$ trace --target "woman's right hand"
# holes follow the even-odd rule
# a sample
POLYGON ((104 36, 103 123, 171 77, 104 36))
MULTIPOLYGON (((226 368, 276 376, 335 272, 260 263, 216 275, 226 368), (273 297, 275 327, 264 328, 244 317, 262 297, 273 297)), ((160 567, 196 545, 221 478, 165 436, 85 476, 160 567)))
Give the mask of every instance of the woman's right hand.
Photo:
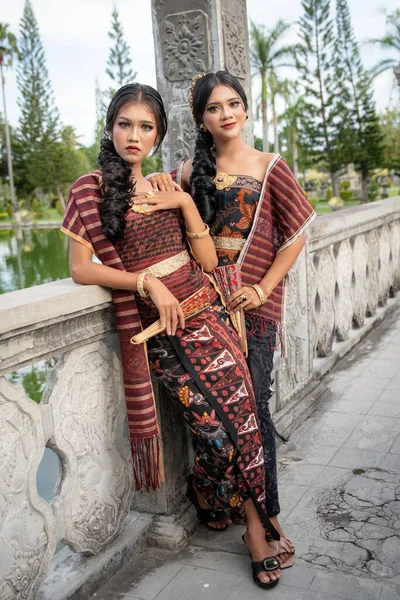
POLYGON ((159 173, 147 178, 151 184, 154 190, 162 191, 167 192, 179 191, 183 191, 181 187, 174 181, 169 173, 159 173))
POLYGON ((165 328, 168 335, 175 335, 177 327, 184 328, 185 326, 185 320, 183 312, 178 300, 158 278, 149 276, 145 282, 144 287, 149 293, 152 300, 156 306, 159 312, 161 322, 165 328))

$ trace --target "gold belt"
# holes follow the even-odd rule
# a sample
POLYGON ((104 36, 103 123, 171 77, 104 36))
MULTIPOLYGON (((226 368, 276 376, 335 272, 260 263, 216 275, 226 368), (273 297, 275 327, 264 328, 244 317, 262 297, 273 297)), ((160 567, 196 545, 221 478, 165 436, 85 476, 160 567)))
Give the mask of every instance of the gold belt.
POLYGON ((213 243, 214 242, 215 249, 241 250, 245 244, 246 240, 242 238, 236 238, 217 236, 212 236, 213 243))
POLYGON ((164 260, 151 266, 141 270, 140 272, 148 274, 158 278, 164 277, 174 272, 189 262, 191 259, 187 251, 185 250, 180 253, 164 260))

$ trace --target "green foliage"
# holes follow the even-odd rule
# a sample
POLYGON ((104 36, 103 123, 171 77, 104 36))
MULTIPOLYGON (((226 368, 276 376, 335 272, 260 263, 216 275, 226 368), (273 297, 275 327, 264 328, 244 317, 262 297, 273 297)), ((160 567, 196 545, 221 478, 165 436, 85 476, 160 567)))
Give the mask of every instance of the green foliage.
POLYGON ((17 68, 19 95, 18 101, 21 111, 14 150, 16 169, 16 184, 20 195, 29 195, 39 186, 45 191, 50 190, 57 183, 57 171, 55 163, 56 144, 60 141, 59 123, 60 119, 58 111, 55 105, 43 48, 36 20, 30 0, 26 0, 23 14, 20 24, 20 44, 21 60, 17 68))
POLYGON ((310 197, 308 194, 307 196, 308 202, 310 203, 314 210, 315 210, 319 202, 319 199, 316 197, 310 197))
POLYGON ((62 216, 64 215, 64 210, 60 202, 61 201, 57 201, 56 206, 57 213, 62 216))
MULTIPOLYGON (((338 37, 335 47, 336 73, 340 83, 338 94, 344 101, 345 109, 341 119, 342 123, 341 127, 343 139, 342 152, 347 162, 354 162, 356 169, 360 171, 364 184, 363 189, 366 189, 366 181, 372 170, 382 165, 384 148, 383 141, 376 112, 371 79, 362 62, 357 41, 353 29, 347 0, 337 0, 336 5, 338 37)), ((367 202, 367 197, 362 199, 367 202)))
POLYGON ((394 54, 393 58, 391 57, 383 59, 376 64, 371 71, 372 76, 375 77, 388 70, 392 71, 400 62, 400 9, 396 9, 391 13, 386 13, 386 24, 388 29, 382 38, 376 38, 368 40, 372 44, 378 45, 381 49, 394 54))
POLYGON ((392 108, 387 108, 380 118, 380 128, 385 140, 385 154, 384 163, 387 168, 394 171, 400 177, 400 108, 396 107, 392 108))
POLYGON ((160 155, 157 154, 153 156, 148 156, 143 160, 142 167, 142 171, 144 176, 145 176, 151 173, 158 172, 163 172, 163 167, 162 160, 160 155))
POLYGON ((291 26, 280 18, 270 30, 261 25, 258 26, 251 22, 250 37, 251 42, 250 51, 251 66, 254 73, 259 75, 261 82, 261 94, 258 103, 261 110, 261 115, 263 126, 263 148, 265 152, 269 151, 268 132, 268 99, 271 94, 270 83, 277 79, 277 71, 280 67, 293 65, 295 61, 294 56, 298 45, 290 45, 282 43, 282 39, 291 26))
POLYGON ((6 213, 7 213, 9 218, 12 218, 13 214, 13 208, 11 202, 7 202, 6 207, 6 213))
POLYGON ((377 183, 371 183, 368 188, 368 200, 370 201, 374 201, 378 198, 379 192, 379 187, 377 183))
POLYGON ((117 88, 130 83, 132 84, 138 74, 132 70, 132 60, 130 57, 131 50, 124 37, 124 33, 122 25, 119 19, 119 14, 115 5, 112 14, 111 28, 108 35, 114 44, 110 49, 109 59, 108 57, 106 72, 113 82, 106 94, 110 101, 117 88))
POLYGON ((354 195, 354 191, 352 190, 347 189, 343 190, 340 190, 339 194, 342 199, 346 201, 354 200, 353 199, 354 195))
POLYGON ((4 220, 8 218, 9 218, 9 216, 7 212, 0 212, 0 220, 4 220))
POLYGON ((325 201, 328 202, 333 197, 333 193, 331 188, 329 186, 326 191, 325 197, 325 201))
POLYGON ((31 205, 33 211, 35 212, 39 212, 41 207, 41 204, 39 199, 36 198, 32 200, 31 205))
POLYGON ((343 165, 343 157, 340 150, 340 126, 343 108, 336 90, 338 85, 334 63, 334 45, 335 39, 333 22, 330 16, 330 0, 302 0, 304 13, 299 22, 302 45, 302 51, 298 53, 297 60, 304 87, 304 104, 302 110, 300 133, 300 139, 311 162, 316 165, 320 165, 325 162, 331 177, 333 189, 335 184, 334 173, 343 165))
POLYGON ((262 138, 255 136, 254 137, 254 148, 257 150, 262 151, 262 145, 263 143, 262 138))
POLYGON ((349 190, 351 186, 350 181, 347 180, 343 180, 340 184, 340 190, 349 190))

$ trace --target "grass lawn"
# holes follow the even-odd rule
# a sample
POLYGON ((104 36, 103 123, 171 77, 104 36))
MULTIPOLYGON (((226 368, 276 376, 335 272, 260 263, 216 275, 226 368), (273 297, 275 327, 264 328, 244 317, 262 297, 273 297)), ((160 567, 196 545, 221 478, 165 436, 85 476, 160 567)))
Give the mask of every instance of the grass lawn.
POLYGON ((400 195, 400 188, 399 186, 397 187, 393 187, 388 189, 388 193, 389 197, 392 197, 400 195))

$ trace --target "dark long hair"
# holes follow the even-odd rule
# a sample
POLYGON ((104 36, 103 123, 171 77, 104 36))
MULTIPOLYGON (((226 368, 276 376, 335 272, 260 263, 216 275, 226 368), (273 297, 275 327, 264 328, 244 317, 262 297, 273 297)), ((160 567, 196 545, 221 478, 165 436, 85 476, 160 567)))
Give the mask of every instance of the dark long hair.
POLYGON ((107 110, 105 130, 101 145, 98 161, 102 168, 102 185, 103 201, 100 208, 100 218, 105 236, 113 242, 123 237, 125 226, 125 216, 129 202, 135 190, 135 182, 132 178, 131 165, 119 156, 110 137, 115 121, 121 108, 127 104, 144 103, 153 113, 156 120, 158 137, 156 150, 158 150, 163 140, 167 130, 167 119, 162 99, 159 93, 150 86, 135 83, 123 86, 114 95, 107 110))
POLYGON ((248 101, 244 90, 238 79, 226 71, 219 71, 215 73, 209 73, 197 80, 192 92, 193 106, 193 116, 196 124, 197 136, 194 153, 192 174, 190 180, 194 200, 204 221, 211 225, 215 219, 216 205, 214 194, 216 189, 213 180, 216 174, 216 157, 213 138, 210 132, 201 130, 204 113, 210 96, 215 87, 222 85, 229 87, 238 93, 243 103, 246 112, 248 108, 248 101))

